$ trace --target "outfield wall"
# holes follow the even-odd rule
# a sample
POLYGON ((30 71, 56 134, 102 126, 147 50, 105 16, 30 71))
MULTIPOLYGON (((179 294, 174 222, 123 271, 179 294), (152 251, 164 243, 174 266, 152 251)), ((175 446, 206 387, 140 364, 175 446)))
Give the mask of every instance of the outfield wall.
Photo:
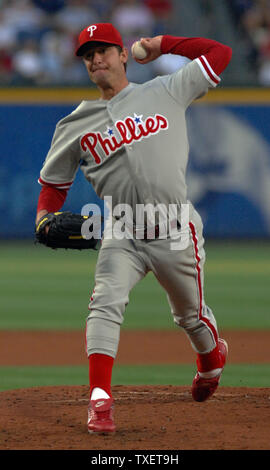
MULTIPOLYGON (((187 172, 187 178, 190 198, 201 214, 205 225, 205 235, 218 238, 231 237, 269 237, 270 233, 270 89, 218 89, 209 92, 207 96, 191 106, 187 112, 188 131, 190 139, 190 160, 187 172)), ((0 238, 25 238, 32 237, 36 207, 40 187, 37 182, 40 169, 50 145, 56 122, 74 109, 82 99, 97 99, 98 93, 92 89, 0 89, 1 156, 0 163, 0 208, 2 222, 0 228, 0 238)), ((79 213, 83 205, 92 202, 103 205, 79 171, 64 207, 79 213)), ((140 109, 133 110, 140 115, 140 109)))

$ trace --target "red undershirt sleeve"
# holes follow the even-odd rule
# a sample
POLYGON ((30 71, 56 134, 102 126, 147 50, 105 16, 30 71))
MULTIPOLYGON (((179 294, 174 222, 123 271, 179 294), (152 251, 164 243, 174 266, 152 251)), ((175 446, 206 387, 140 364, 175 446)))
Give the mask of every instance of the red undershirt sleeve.
POLYGON ((42 210, 46 210, 49 212, 56 212, 60 210, 64 203, 67 197, 68 189, 60 189, 50 186, 44 185, 41 190, 39 196, 37 208, 37 212, 42 210))
POLYGON ((232 49, 228 46, 222 44, 212 39, 177 37, 168 35, 164 35, 161 42, 161 50, 162 54, 167 54, 169 53, 183 56, 192 60, 197 59, 198 64, 202 70, 202 72, 207 74, 216 84, 220 81, 219 76, 230 62, 232 54, 232 49))

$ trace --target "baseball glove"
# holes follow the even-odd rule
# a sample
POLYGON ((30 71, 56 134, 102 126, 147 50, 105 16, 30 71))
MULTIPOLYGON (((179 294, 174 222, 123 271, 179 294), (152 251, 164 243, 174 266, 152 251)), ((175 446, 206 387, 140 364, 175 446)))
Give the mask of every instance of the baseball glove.
POLYGON ((93 238, 87 239, 82 236, 81 231, 82 225, 88 218, 87 216, 83 216, 79 214, 73 214, 72 212, 67 211, 63 212, 48 213, 39 220, 35 230, 35 241, 53 249, 61 248, 82 250, 83 249, 95 249, 98 242, 98 239, 93 238), (48 231, 44 229, 49 225, 48 231))

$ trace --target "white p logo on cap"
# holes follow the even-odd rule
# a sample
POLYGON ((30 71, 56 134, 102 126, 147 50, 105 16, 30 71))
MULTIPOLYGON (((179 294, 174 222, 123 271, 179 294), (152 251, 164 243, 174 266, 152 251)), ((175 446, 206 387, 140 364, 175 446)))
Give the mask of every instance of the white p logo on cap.
POLYGON ((96 25, 92 25, 88 27, 87 30, 88 31, 90 32, 90 37, 92 37, 94 32, 97 28, 97 27, 96 25))

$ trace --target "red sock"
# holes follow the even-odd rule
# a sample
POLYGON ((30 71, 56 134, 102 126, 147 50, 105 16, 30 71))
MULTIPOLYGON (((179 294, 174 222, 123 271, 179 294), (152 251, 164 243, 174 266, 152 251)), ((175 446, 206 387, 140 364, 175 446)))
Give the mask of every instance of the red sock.
POLYGON ((197 367, 199 372, 208 372, 208 371, 222 367, 220 359, 220 355, 218 346, 216 346, 213 350, 208 353, 204 354, 197 354, 197 367))
POLYGON ((112 370, 114 362, 114 358, 110 356, 104 354, 94 353, 89 356, 89 374, 90 394, 90 398, 94 388, 98 387, 104 390, 110 397, 112 396, 111 389, 111 384, 112 370))

